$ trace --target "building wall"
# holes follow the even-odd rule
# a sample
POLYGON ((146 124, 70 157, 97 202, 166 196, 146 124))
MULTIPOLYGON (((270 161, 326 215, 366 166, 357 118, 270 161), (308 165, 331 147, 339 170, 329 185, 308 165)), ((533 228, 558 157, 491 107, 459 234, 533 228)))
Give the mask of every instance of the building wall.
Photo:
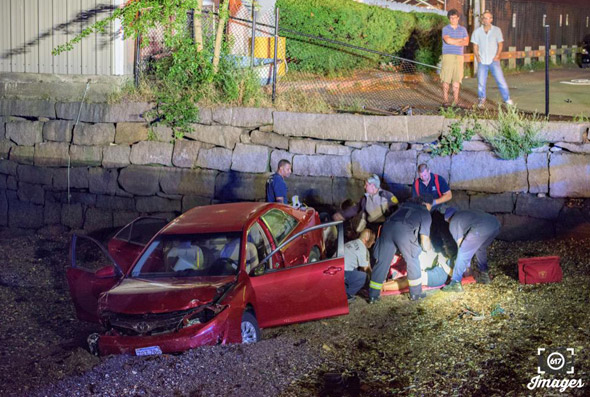
POLYGON ((336 208, 346 199, 358 200, 362 196, 365 178, 374 173, 383 177, 383 185, 403 200, 409 196, 417 165, 424 162, 449 181, 453 194, 451 205, 461 208, 477 208, 497 215, 502 224, 502 239, 543 237, 590 223, 590 144, 588 140, 588 123, 548 123, 540 135, 548 143, 528 156, 514 160, 501 160, 494 155, 489 146, 477 136, 465 144, 462 153, 445 157, 430 157, 427 144, 447 132, 451 121, 438 116, 370 116, 343 114, 306 114, 274 111, 270 109, 229 108, 201 109, 200 121, 184 139, 174 140, 171 129, 156 126, 149 134, 145 113, 152 107, 145 103, 107 104, 81 104, 74 102, 0 100, 0 226, 37 229, 58 224, 73 229, 93 230, 124 225, 138 215, 157 214, 172 218, 195 206, 230 201, 255 201, 264 199, 266 181, 281 159, 290 159, 294 174, 288 179, 289 195, 299 195, 302 202, 315 207, 336 208))
POLYGON ((93 34, 83 40, 72 50, 57 56, 50 54, 53 48, 72 39, 86 27, 110 14, 114 8, 123 4, 123 0, 0 0, 0 72, 13 72, 42 73, 68 75, 121 75, 133 73, 133 41, 123 40, 119 24, 113 22, 105 34, 93 34))

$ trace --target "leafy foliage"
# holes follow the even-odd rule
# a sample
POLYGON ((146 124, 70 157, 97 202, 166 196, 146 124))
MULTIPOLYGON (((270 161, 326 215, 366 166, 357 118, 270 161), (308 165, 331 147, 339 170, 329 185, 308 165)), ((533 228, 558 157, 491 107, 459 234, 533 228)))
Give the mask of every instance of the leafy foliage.
MULTIPOLYGON (((382 52, 394 54, 402 50, 416 28, 424 44, 434 35, 440 35, 440 31, 433 33, 429 30, 438 27, 443 19, 441 16, 423 17, 418 14, 390 10, 363 4, 350 0, 277 0, 277 6, 281 11, 281 23, 280 28, 293 30, 382 52)), ((289 67, 298 70, 328 74, 336 74, 376 64, 380 61, 380 56, 325 42, 302 38, 284 31, 280 34, 287 37, 287 55, 291 62, 289 67)), ((425 60, 433 57, 423 51, 421 55, 425 60)))
MULTIPOLYGON (((56 47, 53 51, 55 55, 70 50, 84 38, 95 32, 102 32, 113 19, 120 19, 126 36, 135 38, 141 36, 143 45, 147 45, 150 31, 155 28, 163 30, 163 45, 167 50, 164 55, 153 60, 148 77, 150 89, 157 104, 153 115, 157 122, 173 128, 177 139, 191 130, 191 124, 198 121, 199 113, 197 103, 204 98, 211 102, 220 101, 227 103, 248 104, 260 97, 260 85, 251 72, 240 69, 235 58, 229 54, 230 43, 226 41, 220 45, 219 63, 215 66, 215 36, 213 32, 205 32, 202 43, 196 43, 188 26, 188 13, 196 10, 196 18, 200 18, 198 0, 130 0, 121 8, 115 10, 112 15, 92 25, 66 44, 56 47)), ((227 14, 227 10, 222 10, 222 16, 227 14)), ((210 27, 215 24, 205 24, 210 27)))
POLYGON ((475 119, 467 121, 464 119, 452 123, 449 127, 449 132, 441 137, 436 143, 431 151, 431 155, 436 156, 445 156, 457 154, 463 150, 463 142, 469 140, 477 133, 481 130, 481 124, 475 119))
POLYGON ((538 138, 538 134, 543 125, 543 120, 534 114, 532 118, 526 118, 524 114, 518 111, 515 107, 511 106, 505 110, 500 106, 498 109, 498 117, 496 122, 490 124, 490 126, 482 129, 482 135, 486 141, 490 143, 498 157, 505 159, 515 159, 531 152, 533 148, 541 146, 544 142, 538 138))

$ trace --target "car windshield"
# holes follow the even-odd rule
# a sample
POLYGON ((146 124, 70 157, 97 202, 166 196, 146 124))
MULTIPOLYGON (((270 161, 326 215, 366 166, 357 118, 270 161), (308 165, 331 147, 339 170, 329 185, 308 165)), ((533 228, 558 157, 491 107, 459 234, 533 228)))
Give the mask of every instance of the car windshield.
POLYGON ((149 245, 132 270, 131 277, 140 277, 225 276, 237 274, 239 267, 239 257, 241 241, 241 233, 223 233, 180 235, 160 235, 149 245))

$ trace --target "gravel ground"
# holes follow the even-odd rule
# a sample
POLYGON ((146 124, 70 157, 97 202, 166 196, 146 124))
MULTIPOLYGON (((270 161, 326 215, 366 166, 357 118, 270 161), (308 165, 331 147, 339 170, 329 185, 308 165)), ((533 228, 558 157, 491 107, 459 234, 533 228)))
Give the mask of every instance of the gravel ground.
POLYGON ((257 344, 205 347, 180 354, 145 357, 115 356, 96 358, 86 351, 85 337, 99 328, 78 321, 75 317, 65 278, 68 234, 58 229, 35 233, 0 230, 0 319, 0 395, 53 396, 144 396, 309 396, 381 396, 395 394, 426 395, 490 395, 557 394, 557 390, 540 389, 530 390, 525 387, 536 374, 538 347, 574 347, 576 352, 575 373, 567 378, 581 378, 585 387, 566 390, 571 395, 588 395, 590 379, 590 238, 566 238, 534 242, 495 242, 490 253, 490 262, 495 279, 491 285, 469 285, 463 294, 433 293, 422 303, 412 303, 404 296, 384 297, 380 303, 369 306, 360 297, 350 304, 350 315, 301 324, 263 330, 263 340, 257 344), (560 284, 521 286, 516 279, 516 259, 524 255, 560 255, 565 277, 560 284), (504 311, 491 314, 498 307, 504 311))

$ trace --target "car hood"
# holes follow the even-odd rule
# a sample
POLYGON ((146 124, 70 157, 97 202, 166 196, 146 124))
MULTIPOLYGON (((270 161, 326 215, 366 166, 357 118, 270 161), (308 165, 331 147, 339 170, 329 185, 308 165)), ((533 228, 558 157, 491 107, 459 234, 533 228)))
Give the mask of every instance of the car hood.
POLYGON ((116 286, 102 295, 100 299, 100 311, 106 311, 131 314, 159 313, 185 310, 211 302, 217 294, 219 288, 235 280, 235 276, 217 278, 213 281, 193 278, 180 279, 176 278, 161 279, 125 278, 116 286))

